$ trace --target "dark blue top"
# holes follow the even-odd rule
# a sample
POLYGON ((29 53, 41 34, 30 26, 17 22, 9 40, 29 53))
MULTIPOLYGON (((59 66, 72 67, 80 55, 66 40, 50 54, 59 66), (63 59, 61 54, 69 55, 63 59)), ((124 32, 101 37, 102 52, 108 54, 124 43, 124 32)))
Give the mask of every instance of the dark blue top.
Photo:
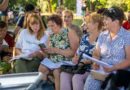
POLYGON ((22 28, 24 23, 24 17, 26 16, 21 16, 18 21, 17 23, 17 27, 18 26, 22 28))
MULTIPOLYGON (((83 53, 84 54, 86 54, 92 57, 92 53, 94 49, 96 43, 91 44, 89 41, 89 37, 88 39, 89 35, 90 34, 87 34, 83 35, 81 40, 80 45, 77 51, 77 53, 79 56, 83 53)), ((81 58, 82 60, 82 55, 81 58)))

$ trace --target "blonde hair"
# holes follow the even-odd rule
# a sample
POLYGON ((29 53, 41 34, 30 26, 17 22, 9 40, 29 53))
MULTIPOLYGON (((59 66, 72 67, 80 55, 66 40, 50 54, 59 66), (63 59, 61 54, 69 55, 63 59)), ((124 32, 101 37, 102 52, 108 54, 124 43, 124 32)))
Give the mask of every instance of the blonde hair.
POLYGON ((103 24, 103 19, 102 15, 95 13, 91 13, 91 14, 85 17, 86 23, 93 21, 91 22, 96 23, 98 23, 98 29, 101 30, 102 30, 103 24))
POLYGON ((63 10, 61 11, 65 10, 64 6, 59 6, 59 8, 58 6, 56 10, 63 10))
POLYGON ((32 12, 28 12, 30 13, 26 13, 24 19, 24 21, 23 28, 27 28, 27 20, 28 22, 30 15, 31 17, 32 12))
POLYGON ((58 8, 57 6, 56 13, 57 14, 62 17, 62 14, 65 9, 63 6, 59 6, 58 8))
POLYGON ((39 29, 37 36, 37 38, 39 41, 44 34, 45 28, 39 15, 32 13, 34 14, 30 14, 28 19, 27 20, 27 28, 32 35, 33 31, 30 26, 30 24, 34 24, 37 23, 35 24, 39 23, 40 25, 40 31, 39 29))
POLYGON ((72 16, 72 19, 74 17, 73 12, 70 10, 64 10, 63 13, 63 17, 65 13, 71 14, 69 15, 72 16))

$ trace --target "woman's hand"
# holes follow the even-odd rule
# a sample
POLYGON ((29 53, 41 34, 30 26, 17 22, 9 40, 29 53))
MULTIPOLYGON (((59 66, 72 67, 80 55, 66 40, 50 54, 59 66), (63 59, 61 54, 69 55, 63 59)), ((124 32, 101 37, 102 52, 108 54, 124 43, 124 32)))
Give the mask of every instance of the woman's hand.
POLYGON ((44 56, 40 53, 42 53, 42 51, 36 51, 34 52, 30 54, 29 53, 29 57, 34 58, 32 57, 37 57, 42 58, 44 56))
POLYGON ((39 51, 36 51, 30 54, 29 55, 30 58, 36 57, 38 52, 39 51))
POLYGON ((76 55, 72 58, 72 62, 75 64, 78 64, 79 57, 80 56, 76 55))
POLYGON ((107 72, 111 72, 115 70, 114 67, 115 66, 111 67, 103 67, 104 71, 107 72))
POLYGON ((43 52, 44 51, 46 53, 52 54, 56 53, 60 53, 57 51, 60 49, 56 48, 44 48, 43 52))
POLYGON ((93 62, 92 67, 94 70, 98 70, 100 67, 98 64, 94 63, 93 62))

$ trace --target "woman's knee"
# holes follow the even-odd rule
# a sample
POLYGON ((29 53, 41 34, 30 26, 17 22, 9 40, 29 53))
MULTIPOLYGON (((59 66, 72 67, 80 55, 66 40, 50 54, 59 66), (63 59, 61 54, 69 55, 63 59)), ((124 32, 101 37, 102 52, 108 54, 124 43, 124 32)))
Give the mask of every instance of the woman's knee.
POLYGON ((48 74, 49 73, 49 69, 42 65, 40 65, 38 71, 44 73, 44 74, 48 74))
POLYGON ((99 80, 94 79, 93 76, 89 75, 86 80, 84 86, 84 90, 102 90, 100 89, 101 85, 101 81, 99 80))
POLYGON ((61 73, 59 69, 55 69, 53 72, 53 74, 55 78, 60 78, 60 73, 61 73))
POLYGON ((87 73, 81 74, 75 74, 72 79, 72 82, 85 82, 86 79, 89 73, 85 72, 87 73))
POLYGON ((72 79, 72 82, 75 82, 79 81, 80 82, 82 78, 77 74, 75 74, 72 79))
POLYGON ((69 83, 72 79, 73 74, 68 73, 64 72, 61 72, 60 77, 62 80, 69 81, 69 83))

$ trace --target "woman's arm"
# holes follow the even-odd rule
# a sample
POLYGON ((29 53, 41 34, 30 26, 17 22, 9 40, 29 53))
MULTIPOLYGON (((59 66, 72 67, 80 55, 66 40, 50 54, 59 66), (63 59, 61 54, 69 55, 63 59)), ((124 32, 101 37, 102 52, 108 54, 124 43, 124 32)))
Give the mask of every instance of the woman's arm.
POLYGON ((107 70, 105 67, 105 71, 109 72, 121 69, 125 69, 129 67, 130 67, 130 46, 127 46, 125 47, 126 59, 124 60, 120 63, 115 65, 111 68, 107 68, 107 70))
MULTIPOLYGON (((79 45, 79 38, 74 31, 70 30, 68 33, 69 42, 70 44, 70 48, 64 50, 57 48, 51 48, 47 47, 49 48, 45 49, 45 52, 50 53, 56 53, 62 55, 66 57, 70 57, 74 56, 75 53, 79 45)), ((49 46, 49 42, 48 45, 49 46)))
POLYGON ((121 62, 122 63, 117 64, 112 67, 112 71, 119 70, 120 69, 124 69, 130 67, 130 46, 126 46, 125 51, 126 55, 126 59, 121 62))
POLYGON ((101 51, 98 45, 96 45, 94 51, 93 50, 93 55, 92 56, 97 59, 99 60, 100 58, 100 51, 101 51))
POLYGON ((62 55, 66 57, 71 57, 75 55, 73 54, 75 54, 77 49, 79 45, 79 38, 74 30, 70 30, 68 34, 69 41, 70 45, 70 48, 65 50, 59 49, 58 48, 57 53, 62 55))
POLYGON ((6 10, 6 9, 8 6, 9 0, 3 0, 1 4, 0 5, 0 11, 2 11, 6 10))
POLYGON ((16 48, 15 49, 15 53, 14 51, 15 55, 20 55, 22 53, 21 50, 22 49, 16 48))
MULTIPOLYGON (((99 60, 100 58, 100 51, 101 51, 98 45, 96 45, 94 50, 93 53, 93 57, 99 60)), ((99 69, 99 65, 95 63, 93 63, 92 67, 94 67, 92 68, 96 70, 99 69)))

